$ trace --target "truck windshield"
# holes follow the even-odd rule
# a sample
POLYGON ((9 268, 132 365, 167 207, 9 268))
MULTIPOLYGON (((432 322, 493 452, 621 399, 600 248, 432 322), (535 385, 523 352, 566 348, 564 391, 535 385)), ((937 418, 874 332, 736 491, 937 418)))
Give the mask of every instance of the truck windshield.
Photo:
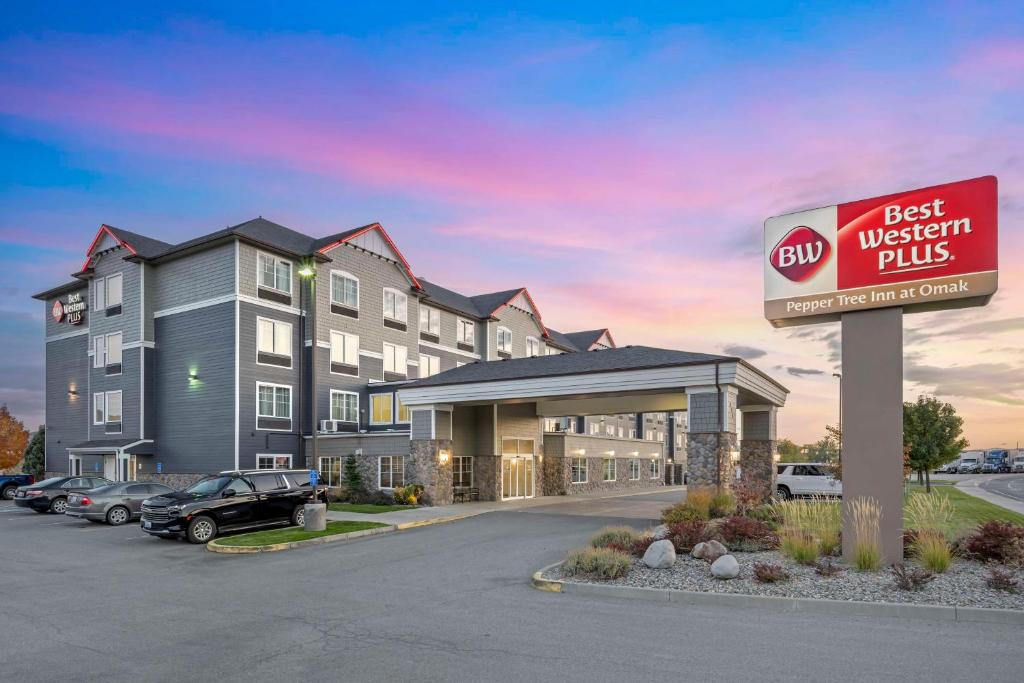
POLYGON ((203 496, 215 494, 219 491, 230 481, 231 477, 221 476, 216 476, 203 479, 193 484, 185 489, 185 493, 195 496, 203 496))

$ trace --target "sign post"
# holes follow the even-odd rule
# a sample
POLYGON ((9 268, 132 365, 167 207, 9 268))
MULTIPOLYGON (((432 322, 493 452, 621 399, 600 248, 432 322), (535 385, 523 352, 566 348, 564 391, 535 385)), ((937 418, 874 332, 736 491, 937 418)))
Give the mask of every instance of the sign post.
POLYGON ((844 558, 851 559, 856 538, 849 511, 852 500, 871 499, 880 507, 879 548, 885 563, 902 560, 902 499, 903 457, 902 412, 902 314, 986 305, 997 289, 997 180, 992 176, 968 180, 774 217, 765 221, 764 246, 765 317, 776 327, 842 321, 842 439, 844 515, 843 530, 844 558))

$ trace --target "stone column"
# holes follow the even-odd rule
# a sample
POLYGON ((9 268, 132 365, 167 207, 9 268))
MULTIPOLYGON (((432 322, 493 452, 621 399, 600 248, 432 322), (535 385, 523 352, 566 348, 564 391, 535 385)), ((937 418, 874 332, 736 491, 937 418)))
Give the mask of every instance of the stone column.
POLYGON ((452 441, 448 439, 416 439, 410 441, 410 450, 405 469, 405 478, 406 484, 418 483, 423 485, 433 505, 448 505, 453 503, 453 458, 452 441))
POLYGON ((764 500, 774 495, 776 489, 777 471, 775 459, 777 440, 776 427, 777 407, 768 405, 741 407, 742 419, 742 440, 740 444, 740 480, 744 487, 758 491, 764 500))
POLYGON ((687 389, 688 407, 688 430, 686 442, 688 485, 695 488, 706 487, 726 491, 730 490, 734 481, 739 452, 735 416, 739 390, 734 386, 721 384, 721 387, 695 387, 687 389))

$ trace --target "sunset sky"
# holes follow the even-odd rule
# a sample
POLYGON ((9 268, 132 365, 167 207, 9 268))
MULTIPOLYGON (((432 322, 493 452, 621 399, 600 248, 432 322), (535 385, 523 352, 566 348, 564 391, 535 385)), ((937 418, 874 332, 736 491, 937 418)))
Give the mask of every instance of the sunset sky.
POLYGON ((544 2, 496 12, 489 4, 329 3, 303 9, 300 3, 165 3, 5 3, 0 16, 0 400, 31 429, 43 421, 43 306, 29 295, 70 279, 101 222, 176 243, 259 215, 316 236, 379 220, 398 243, 418 275, 470 294, 527 285, 547 324, 564 331, 609 326, 617 342, 742 355, 792 389, 789 405, 780 412, 780 434, 800 442, 816 440, 837 417, 838 323, 776 331, 762 317, 761 229, 771 215, 987 174, 999 176, 1001 289, 988 307, 905 318, 905 394, 934 394, 957 405, 972 445, 985 448, 1024 440, 1024 3, 768 3, 732 4, 650 3, 623 14, 617 3, 544 2))

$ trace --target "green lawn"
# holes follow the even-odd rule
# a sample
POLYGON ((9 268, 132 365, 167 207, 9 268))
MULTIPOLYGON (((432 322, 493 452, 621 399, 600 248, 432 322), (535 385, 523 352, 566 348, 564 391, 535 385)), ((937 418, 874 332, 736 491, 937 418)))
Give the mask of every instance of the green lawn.
MULTIPOLYGON (((947 482, 936 482, 932 481, 933 491, 931 495, 946 496, 954 508, 956 514, 955 527, 948 530, 951 534, 956 535, 985 522, 994 520, 1010 522, 1024 525, 1024 515, 1006 509, 984 500, 970 495, 952 486, 947 482)), ((923 492, 925 488, 912 483, 907 490, 911 492, 923 492)))
POLYGON ((216 541, 219 545, 228 546, 259 546, 298 541, 388 526, 388 525, 375 522, 353 521, 332 521, 327 523, 326 531, 308 532, 301 527, 292 527, 255 532, 221 538, 216 541))
POLYGON ((329 511, 375 514, 390 512, 414 508, 416 506, 408 505, 400 505, 396 504, 388 505, 364 504, 340 503, 331 503, 328 507, 329 511))

